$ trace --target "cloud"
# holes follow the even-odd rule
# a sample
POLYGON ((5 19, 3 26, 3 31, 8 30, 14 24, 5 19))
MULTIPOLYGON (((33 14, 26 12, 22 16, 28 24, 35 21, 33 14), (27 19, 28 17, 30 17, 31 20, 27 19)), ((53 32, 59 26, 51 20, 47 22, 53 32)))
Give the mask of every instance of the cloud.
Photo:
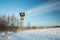
POLYGON ((41 5, 37 7, 32 9, 25 12, 26 14, 32 16, 36 16, 36 15, 45 13, 56 9, 60 9, 60 5, 59 7, 60 2, 54 2, 56 3, 52 3, 48 4, 48 3, 41 6, 41 5))

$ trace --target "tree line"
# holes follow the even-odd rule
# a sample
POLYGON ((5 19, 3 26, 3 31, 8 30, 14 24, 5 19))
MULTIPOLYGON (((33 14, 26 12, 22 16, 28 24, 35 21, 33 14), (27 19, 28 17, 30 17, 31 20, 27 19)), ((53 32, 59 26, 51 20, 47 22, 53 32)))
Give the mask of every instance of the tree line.
POLYGON ((1 16, 0 17, 0 31, 8 30, 9 27, 10 30, 14 30, 14 28, 17 28, 19 20, 18 22, 18 20, 15 15, 10 16, 8 15, 9 16, 3 15, 1 16))

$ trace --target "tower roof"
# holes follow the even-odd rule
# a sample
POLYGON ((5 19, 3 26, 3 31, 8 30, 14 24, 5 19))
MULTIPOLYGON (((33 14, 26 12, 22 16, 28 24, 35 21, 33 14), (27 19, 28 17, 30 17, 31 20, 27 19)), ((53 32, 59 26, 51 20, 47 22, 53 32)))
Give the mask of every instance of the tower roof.
POLYGON ((25 15, 24 11, 23 13, 22 11, 20 14, 21 17, 24 17, 25 15))

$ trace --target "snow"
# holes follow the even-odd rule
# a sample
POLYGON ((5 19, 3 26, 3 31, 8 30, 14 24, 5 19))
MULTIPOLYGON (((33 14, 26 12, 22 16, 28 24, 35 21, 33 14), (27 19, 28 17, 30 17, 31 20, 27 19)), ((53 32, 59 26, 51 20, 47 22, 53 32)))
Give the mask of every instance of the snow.
POLYGON ((19 31, 18 32, 13 34, 8 37, 9 40, 60 40, 60 28, 51 28, 49 29, 45 29, 37 30, 39 29, 35 30, 31 30, 19 31))

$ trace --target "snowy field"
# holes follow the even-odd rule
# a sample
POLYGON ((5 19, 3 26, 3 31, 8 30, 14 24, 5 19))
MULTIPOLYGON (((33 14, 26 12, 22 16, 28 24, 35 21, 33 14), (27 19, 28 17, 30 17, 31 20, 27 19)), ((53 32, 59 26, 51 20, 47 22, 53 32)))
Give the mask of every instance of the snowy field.
POLYGON ((9 36, 8 39, 11 40, 60 40, 60 28, 49 28, 51 29, 47 29, 35 30, 30 30, 22 31, 18 31, 17 33, 13 33, 15 34, 9 36))

